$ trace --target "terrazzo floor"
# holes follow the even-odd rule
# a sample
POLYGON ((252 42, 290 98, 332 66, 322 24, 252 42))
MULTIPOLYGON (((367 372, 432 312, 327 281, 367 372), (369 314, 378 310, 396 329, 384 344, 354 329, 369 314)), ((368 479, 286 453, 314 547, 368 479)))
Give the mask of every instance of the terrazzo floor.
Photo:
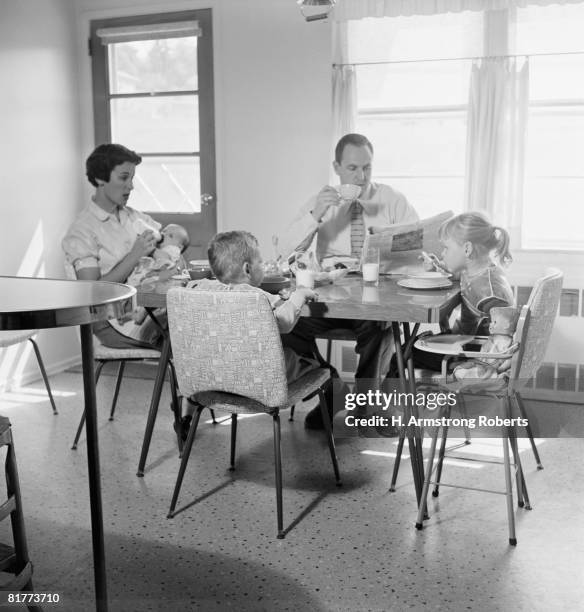
MULTIPOLYGON (((213 426, 206 420, 200 427, 179 502, 180 513, 170 521, 166 517, 179 463, 165 389, 144 479, 135 475, 153 381, 126 377, 115 422, 107 422, 115 378, 103 375, 98 387, 99 427, 110 610, 117 612, 156 610, 344 611, 461 610, 583 610, 584 529, 581 517, 584 486, 583 438, 543 439, 538 446, 546 469, 537 471, 530 449, 522 442, 522 454, 533 511, 516 509, 518 547, 508 546, 504 497, 444 487, 439 498, 429 500, 430 517, 423 532, 415 531, 415 498, 409 464, 402 464, 396 493, 387 492, 397 440, 347 437, 336 441, 344 487, 336 488, 325 441, 320 433, 305 431, 302 421, 307 408, 299 408, 295 422, 282 421, 282 450, 284 473, 284 522, 290 529, 285 540, 276 540, 272 429, 271 418, 261 415, 239 421, 237 471, 228 473, 229 424, 213 426)), ((60 593, 61 603, 45 605, 45 609, 76 612, 94 609, 92 556, 84 437, 77 451, 70 450, 82 404, 81 375, 66 372, 50 378, 60 413, 53 417, 40 383, 0 397, 0 413, 9 416, 13 427, 36 591, 60 593)), ((451 462, 445 469, 451 480, 498 489, 504 484, 501 466, 451 462)), ((498 440, 473 440, 471 453, 500 456, 498 440)), ((0 527, 0 539, 8 537, 6 520, 0 527)))

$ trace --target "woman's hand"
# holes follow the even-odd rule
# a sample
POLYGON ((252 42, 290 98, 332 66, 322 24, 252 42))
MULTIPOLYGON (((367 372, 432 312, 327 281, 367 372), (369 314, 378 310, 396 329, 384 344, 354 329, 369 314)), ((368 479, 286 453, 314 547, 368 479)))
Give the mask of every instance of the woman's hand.
POLYGON ((130 253, 138 260, 142 257, 150 255, 156 246, 156 239, 154 233, 150 230, 145 230, 142 234, 138 235, 131 249, 130 253))

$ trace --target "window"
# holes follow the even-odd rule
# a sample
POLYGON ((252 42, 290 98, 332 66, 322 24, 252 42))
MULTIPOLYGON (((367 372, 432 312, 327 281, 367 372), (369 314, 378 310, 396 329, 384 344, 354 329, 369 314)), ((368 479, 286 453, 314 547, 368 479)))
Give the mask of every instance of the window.
POLYGON ((434 16, 367 19, 349 22, 349 61, 356 63, 357 83, 357 130, 370 135, 376 148, 375 173, 377 179, 391 184, 402 191, 423 217, 449 208, 457 212, 463 209, 466 158, 467 114, 471 58, 484 56, 483 41, 489 39, 489 55, 529 55, 530 83, 521 222, 521 249, 584 250, 584 234, 581 230, 584 213, 584 81, 579 76, 584 73, 583 4, 570 4, 519 9, 496 13, 467 12, 434 16))
POLYGON ((376 180, 390 184, 404 193, 423 218, 450 209, 459 212, 463 207, 467 108, 470 71, 468 57, 481 54, 482 47, 482 14, 468 13, 431 17, 407 17, 365 20, 350 22, 350 59, 357 64, 357 131, 371 136, 375 149, 374 173, 376 180), (441 61, 426 61, 435 58, 441 61))
POLYGON ((153 214, 163 224, 174 222, 187 226, 195 250, 188 254, 193 257, 204 256, 204 246, 215 232, 215 170, 211 10, 201 10, 94 21, 90 24, 94 95, 95 143, 117 142, 137 151, 144 158, 136 174, 131 203, 133 207, 153 214))
POLYGON ((530 87, 522 234, 522 247, 528 248, 584 249, 584 235, 581 230, 584 213, 584 82, 579 76, 584 73, 584 40, 582 36, 582 24, 584 20, 584 5, 534 7, 516 10, 516 53, 530 54, 530 87))

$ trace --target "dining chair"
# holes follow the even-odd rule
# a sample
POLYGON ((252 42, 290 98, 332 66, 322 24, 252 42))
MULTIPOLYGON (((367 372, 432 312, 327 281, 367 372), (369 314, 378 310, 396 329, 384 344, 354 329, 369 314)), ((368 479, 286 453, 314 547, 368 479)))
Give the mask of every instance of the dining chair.
MULTIPOLYGON (((417 375, 425 382, 431 381, 446 389, 454 390, 463 395, 490 397, 498 402, 498 415, 509 420, 512 416, 514 403, 523 418, 527 420, 526 428, 539 470, 542 467, 520 391, 534 377, 544 358, 558 310, 563 281, 562 271, 551 269, 535 283, 527 304, 522 308, 514 339, 517 348, 507 354, 499 355, 501 359, 511 359, 511 366, 508 375, 494 380, 450 383, 447 379, 447 363, 453 356, 445 356, 439 377, 435 372, 418 371, 417 375)), ((509 446, 514 457, 518 506, 531 509, 517 443, 517 432, 515 426, 502 427, 503 459, 509 535, 509 544, 516 545, 515 523, 509 446)), ((422 530, 428 492, 431 484, 435 485, 433 496, 438 497, 439 486, 483 490, 478 488, 444 483, 441 479, 448 427, 444 425, 436 477, 433 481, 434 459, 440 427, 436 427, 433 435, 417 518, 416 528, 422 530)), ((454 355, 474 358, 480 357, 481 353, 464 351, 454 355)), ((426 350, 423 341, 415 344, 419 349, 426 350)), ((463 456, 456 454, 457 459, 466 460, 463 456)), ((449 406, 446 410, 447 418, 451 412, 449 406)), ((488 491, 496 493, 501 491, 488 491)))
MULTIPOLYGON (((16 459, 10 421, 7 417, 0 416, 0 447, 6 447, 4 463, 4 468, 6 480, 6 498, 0 505, 0 521, 10 518, 12 537, 12 544, 0 543, 0 573, 2 573, 2 579, 0 583, 0 591, 18 592, 22 591, 30 593, 34 592, 32 580, 33 567, 29 557, 22 504, 16 459)), ((41 610, 41 607, 30 604, 27 608, 32 612, 41 610)), ((7 603, 6 599, 2 597, 3 603, 7 603)))
MULTIPOLYGON (((105 346, 94 335, 94 360, 96 364, 95 375, 96 387, 103 368, 107 362, 118 362, 118 369, 116 383, 110 411, 109 421, 113 421, 118 398, 126 363, 133 362, 157 361, 160 357, 160 352, 156 349, 143 348, 139 347, 133 348, 113 348, 105 346)), ((175 424, 180 423, 180 417, 181 403, 177 393, 176 380, 173 363, 169 360, 168 372, 171 391, 171 407, 174 414, 175 424)), ((71 450, 76 450, 85 422, 85 410, 81 417, 74 441, 71 450)), ((183 442, 179 432, 177 432, 178 451, 182 451, 183 442)))
POLYGON ((270 303, 263 293, 235 285, 212 291, 171 288, 166 296, 170 336, 179 390, 195 409, 185 446, 167 518, 173 518, 201 412, 205 406, 231 413, 231 438, 230 471, 234 470, 238 414, 269 414, 272 418, 273 424, 277 519, 277 536, 280 540, 286 536, 283 527, 282 477, 280 442, 280 412, 304 399, 319 395, 327 440, 337 486, 341 484, 332 429, 328 416, 324 391, 331 380, 329 368, 315 368, 291 383, 287 383, 283 350, 277 325, 270 303))
POLYGON ((0 348, 5 348, 19 344, 28 340, 32 344, 40 371, 44 382, 54 415, 58 414, 47 375, 42 357, 39 349, 34 337, 38 332, 38 330, 25 330, 21 331, 0 331, 0 348))

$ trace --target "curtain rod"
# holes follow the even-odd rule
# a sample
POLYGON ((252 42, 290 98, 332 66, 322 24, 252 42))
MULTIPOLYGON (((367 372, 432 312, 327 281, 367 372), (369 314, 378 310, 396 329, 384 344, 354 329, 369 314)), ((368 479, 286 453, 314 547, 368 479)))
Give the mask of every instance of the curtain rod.
POLYGON ((471 61, 483 59, 521 58, 525 58, 555 56, 578 55, 584 55, 584 51, 574 51, 572 52, 556 52, 524 54, 493 55, 485 56, 475 56, 452 58, 435 58, 423 59, 401 60, 393 60, 364 62, 342 63, 333 63, 332 67, 377 65, 414 63, 429 62, 460 61, 471 61))

